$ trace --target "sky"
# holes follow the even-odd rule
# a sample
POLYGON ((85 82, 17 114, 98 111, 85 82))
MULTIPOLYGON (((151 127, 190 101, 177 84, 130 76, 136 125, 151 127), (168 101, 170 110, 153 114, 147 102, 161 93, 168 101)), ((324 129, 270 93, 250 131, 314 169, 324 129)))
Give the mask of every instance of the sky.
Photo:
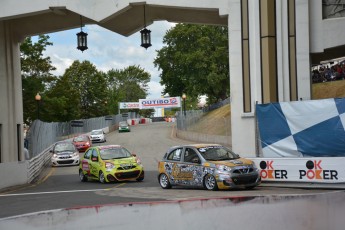
POLYGON ((175 25, 166 21, 158 21, 146 27, 151 31, 151 42, 152 46, 147 49, 141 47, 141 42, 140 31, 128 37, 115 33, 97 25, 86 25, 82 30, 87 33, 88 49, 83 52, 77 49, 77 38, 76 34, 80 32, 80 28, 71 30, 48 34, 50 37, 49 41, 54 44, 51 46, 47 46, 43 56, 50 56, 53 65, 57 69, 51 73, 58 76, 63 75, 66 68, 70 67, 74 60, 78 60, 82 61, 87 60, 94 64, 98 70, 105 72, 111 69, 123 69, 132 65, 139 66, 147 72, 151 74, 151 80, 148 85, 149 87, 147 99, 151 99, 160 98, 164 87, 160 85, 160 71, 154 67, 153 62, 157 54, 157 50, 160 50, 163 46, 163 38, 167 31, 175 25))

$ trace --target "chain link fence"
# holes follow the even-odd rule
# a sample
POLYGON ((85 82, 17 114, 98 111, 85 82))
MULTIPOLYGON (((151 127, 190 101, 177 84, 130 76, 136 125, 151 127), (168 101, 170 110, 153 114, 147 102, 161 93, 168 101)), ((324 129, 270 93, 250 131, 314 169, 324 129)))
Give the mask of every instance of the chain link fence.
POLYGON ((133 112, 129 112, 125 115, 119 114, 87 119, 83 119, 75 121, 65 122, 53 122, 51 123, 43 122, 39 120, 35 120, 30 127, 26 135, 25 140, 25 146, 29 151, 29 159, 36 156, 53 144, 55 142, 71 138, 80 134, 85 133, 91 132, 91 130, 108 128, 108 132, 116 130, 120 121, 124 121, 128 119, 132 119, 137 118, 137 114, 133 112))

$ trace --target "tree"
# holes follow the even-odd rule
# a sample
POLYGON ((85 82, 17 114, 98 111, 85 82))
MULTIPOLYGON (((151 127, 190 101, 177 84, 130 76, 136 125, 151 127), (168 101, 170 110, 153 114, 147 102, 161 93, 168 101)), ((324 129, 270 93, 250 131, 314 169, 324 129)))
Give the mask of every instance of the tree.
POLYGON ((37 118, 36 112, 37 108, 37 104, 35 100, 35 95, 39 92, 43 95, 49 85, 55 78, 50 72, 56 69, 51 63, 50 57, 43 57, 43 53, 46 49, 46 47, 53 44, 49 40, 49 36, 45 35, 39 35, 36 43, 33 43, 31 37, 26 38, 20 46, 21 56, 22 87, 23 91, 23 107, 24 123, 29 124, 37 118))
POLYGON ((220 99, 225 99, 230 95, 228 46, 228 32, 227 27, 216 26, 179 24, 167 32, 163 39, 163 43, 167 44, 159 52, 154 62, 155 66, 162 70, 160 83, 164 86, 163 94, 176 95, 181 95, 185 93, 190 97, 197 98, 202 95, 207 95, 210 102, 214 102, 220 99))
MULTIPOLYGON (((122 70, 116 70, 112 69, 107 72, 108 89, 111 96, 110 103, 113 108, 118 109, 118 102, 136 102, 140 99, 146 98, 148 90, 148 83, 150 80, 150 74, 146 72, 139 66, 130 66, 122 70)), ((138 112, 138 110, 135 111, 138 112)))
POLYGON ((105 74, 97 70, 95 66, 88 61, 74 61, 70 67, 66 70, 62 77, 58 81, 53 92, 56 92, 53 95, 60 97, 64 95, 71 101, 68 102, 71 106, 73 101, 73 108, 67 109, 67 111, 72 110, 74 115, 74 119, 84 119, 92 117, 104 116, 109 114, 107 109, 108 91, 107 83, 105 74), (58 91, 60 91, 60 96, 58 91))

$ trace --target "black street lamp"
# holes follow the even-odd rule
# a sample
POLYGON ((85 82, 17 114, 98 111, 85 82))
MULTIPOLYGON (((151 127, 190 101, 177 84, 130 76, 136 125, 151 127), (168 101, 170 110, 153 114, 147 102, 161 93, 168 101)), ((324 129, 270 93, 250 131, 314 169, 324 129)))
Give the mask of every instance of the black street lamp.
POLYGON ((183 104, 184 112, 184 116, 186 116, 186 101, 185 101, 187 96, 186 95, 184 92, 182 95, 183 102, 184 106, 183 104))
POLYGON ((146 28, 146 19, 145 4, 144 6, 144 29, 140 31, 141 35, 141 46, 145 48, 146 49, 151 46, 152 46, 151 41, 151 34, 150 36, 151 31, 146 28))
POLYGON ((39 121, 40 117, 40 112, 39 108, 41 99, 41 97, 39 93, 37 93, 35 97, 35 99, 37 103, 37 118, 39 121))
POLYGON ((81 50, 82 52, 87 49, 88 49, 87 44, 87 36, 88 34, 82 31, 83 24, 82 23, 82 16, 80 16, 81 24, 81 32, 77 33, 77 45, 78 43, 77 49, 81 50))

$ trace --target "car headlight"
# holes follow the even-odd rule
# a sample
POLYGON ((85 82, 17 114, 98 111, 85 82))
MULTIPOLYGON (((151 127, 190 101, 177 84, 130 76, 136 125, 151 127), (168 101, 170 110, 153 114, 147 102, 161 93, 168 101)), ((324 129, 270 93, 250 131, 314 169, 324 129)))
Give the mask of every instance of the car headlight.
POLYGON ((78 154, 80 153, 76 152, 74 154, 73 152, 73 157, 76 157, 80 155, 78 154))
POLYGON ((53 154, 53 158, 57 158, 57 154, 53 154))
POLYGON ((116 166, 114 164, 110 162, 106 162, 105 165, 106 169, 109 169, 107 170, 112 169, 116 166))
POLYGON ((256 166, 254 162, 251 166, 253 167, 254 171, 258 171, 259 170, 256 166))
POLYGON ((225 171, 230 172, 231 170, 231 168, 225 165, 216 165, 217 170, 221 171, 225 171))

